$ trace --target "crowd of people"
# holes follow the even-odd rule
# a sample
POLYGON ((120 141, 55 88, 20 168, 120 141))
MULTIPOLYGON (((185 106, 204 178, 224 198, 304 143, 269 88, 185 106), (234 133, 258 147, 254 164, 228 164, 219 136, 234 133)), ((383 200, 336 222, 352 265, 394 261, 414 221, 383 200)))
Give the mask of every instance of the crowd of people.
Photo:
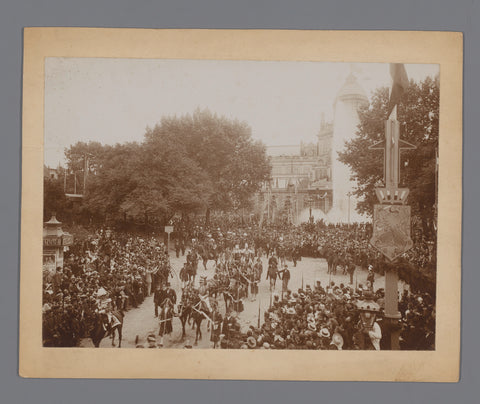
MULTIPOLYGON (((179 274, 182 287, 190 296, 193 292, 210 316, 214 314, 211 340, 221 348, 298 349, 388 349, 389 326, 383 317, 384 297, 382 288, 374 293, 374 272, 383 273, 389 264, 369 244, 372 229, 370 225, 327 225, 322 222, 294 226, 290 224, 256 226, 254 222, 246 223, 222 216, 212 217, 208 226, 199 221, 179 220, 174 222, 173 244, 177 257, 184 254, 186 262, 179 274), (289 287, 290 274, 286 261, 296 264, 304 257, 322 257, 329 261, 329 271, 337 271, 337 266, 347 272, 358 267, 370 270, 367 285, 353 285, 352 276, 348 285, 332 283, 323 287, 320 283, 292 292, 289 287), (281 294, 275 295, 260 325, 242 331, 236 318, 243 310, 243 299, 255 300, 261 279, 268 279, 273 293, 277 279, 281 280, 281 294), (212 279, 201 279, 199 290, 194 287, 199 262, 215 260, 215 274, 212 279), (371 301, 378 309, 369 312, 376 320, 366 325, 358 306, 371 301), (225 316, 220 315, 217 304, 219 294, 225 298, 225 316), (267 257, 268 267, 264 268, 260 257, 267 257)), ((168 278, 173 275, 163 237, 145 236, 99 230, 73 245, 65 255, 64 267, 53 273, 44 272, 43 309, 43 346, 77 346, 81 338, 88 337, 98 313, 127 310, 142 303, 145 297, 155 292, 160 296, 168 286, 168 278)), ((432 251, 431 241, 421 237, 416 239, 415 246, 398 261, 399 277, 409 284, 410 290, 402 296, 399 305, 402 319, 399 323, 402 349, 434 349, 435 323, 435 280, 427 269, 434 265, 435 255, 432 251)), ((160 297, 155 297, 155 312, 161 306, 160 297)))
POLYGON ((405 350, 435 350, 435 312, 433 308, 434 303, 429 294, 405 294, 400 302, 402 318, 398 325, 391 326, 384 316, 384 292, 381 288, 375 293, 359 284, 357 289, 341 284, 336 286, 333 281, 325 289, 318 280, 314 288, 309 285, 294 292, 289 290, 282 299, 279 295, 275 296, 273 304, 264 314, 264 322, 258 327, 251 325, 246 332, 242 332, 236 320, 229 320, 231 324, 220 338, 220 347, 238 349, 280 349, 343 350, 379 350, 390 349, 390 332, 395 331, 400 333, 400 349, 405 350), (362 311, 367 305, 371 310, 362 311))
POLYGON ((55 272, 44 272, 43 291, 43 346, 76 346, 81 338, 88 337, 98 313, 118 310, 123 312, 142 303, 145 297, 151 294, 170 274, 170 263, 163 241, 154 237, 144 238, 127 234, 98 231, 80 242, 75 243, 65 255, 63 268, 57 268, 55 272))
MULTIPOLYGON (((331 255, 336 255, 338 265, 343 266, 354 265, 366 270, 371 265, 376 273, 383 274, 386 268, 391 266, 385 259, 382 254, 371 246, 372 228, 371 224, 336 225, 326 224, 322 221, 315 223, 304 223, 298 226, 286 223, 280 224, 266 224, 259 228, 255 222, 244 223, 229 217, 220 216, 212 218, 209 224, 193 220, 179 220, 174 223, 174 237, 177 248, 177 255, 193 241, 197 243, 213 242, 213 249, 219 252, 232 250, 237 246, 243 247, 247 244, 257 256, 264 254, 268 256, 274 251, 282 260, 287 258, 295 263, 303 257, 326 258, 331 255)), ((415 232, 413 248, 406 252, 393 264, 398 270, 400 279, 409 284, 412 290, 416 292, 426 291, 435 296, 436 242, 423 236, 420 232, 415 232)))

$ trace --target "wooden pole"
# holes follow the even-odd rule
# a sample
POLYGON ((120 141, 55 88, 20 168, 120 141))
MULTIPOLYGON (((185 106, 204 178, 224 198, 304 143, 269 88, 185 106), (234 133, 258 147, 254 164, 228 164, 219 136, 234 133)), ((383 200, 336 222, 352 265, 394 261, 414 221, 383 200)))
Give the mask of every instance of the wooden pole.
POLYGON ((261 320, 260 318, 261 314, 260 301, 259 299, 258 312, 258 321, 257 328, 260 328, 260 324, 261 320))

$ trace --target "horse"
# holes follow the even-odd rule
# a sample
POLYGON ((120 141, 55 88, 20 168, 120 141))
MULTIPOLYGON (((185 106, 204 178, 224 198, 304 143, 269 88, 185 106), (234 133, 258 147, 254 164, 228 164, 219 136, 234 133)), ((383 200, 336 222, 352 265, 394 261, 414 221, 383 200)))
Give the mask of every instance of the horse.
MULTIPOLYGON (((197 295, 193 295, 193 294, 182 300, 181 306, 179 312, 179 317, 182 324, 182 339, 184 339, 186 335, 185 328, 185 323, 191 324, 191 320, 193 320, 192 328, 196 328, 195 340, 194 345, 198 345, 198 340, 202 339, 201 326, 204 319, 210 320, 211 316, 211 312, 206 306, 200 299, 197 295)), ((208 330, 210 321, 208 321, 207 332, 208 330)))
POLYGON ((195 283, 195 279, 197 274, 197 267, 198 263, 194 261, 193 262, 187 263, 187 268, 186 272, 187 278, 188 283, 193 285, 195 283))
POLYGON ((209 295, 215 298, 216 299, 220 293, 221 293, 227 288, 229 284, 229 280, 228 276, 225 276, 221 274, 215 274, 214 278, 213 278, 206 280, 205 286, 204 286, 209 295))
POLYGON ((336 274, 337 267, 339 260, 338 255, 335 253, 330 253, 327 257, 328 269, 327 273, 330 274, 336 274))
POLYGON ((198 253, 202 259, 203 265, 205 270, 207 270, 207 264, 209 260, 213 260, 215 263, 215 265, 217 265, 219 254, 216 248, 210 246, 206 246, 200 245, 198 248, 198 253))
POLYGON ((342 274, 345 275, 347 274, 348 262, 348 258, 346 254, 345 254, 338 256, 338 265, 341 266, 343 271, 342 274))
POLYGON ((119 332, 118 333, 119 343, 118 348, 121 348, 122 335, 123 321, 124 316, 122 310, 112 312, 112 319, 110 319, 106 313, 97 313, 94 322, 93 327, 90 333, 90 337, 95 347, 98 348, 103 338, 107 336, 111 335, 112 339, 112 346, 115 346, 115 331, 119 332))
POLYGON ((184 265, 180 271, 179 276, 179 277, 182 284, 182 288, 184 288, 190 281, 189 266, 187 263, 185 266, 184 265))
POLYGON ((159 334, 158 334, 161 338, 160 344, 163 345, 163 338, 165 334, 169 335, 173 332, 172 321, 174 315, 173 310, 174 306, 172 301, 168 298, 166 298, 163 303, 161 309, 159 316, 159 320, 160 324, 159 329, 159 334))

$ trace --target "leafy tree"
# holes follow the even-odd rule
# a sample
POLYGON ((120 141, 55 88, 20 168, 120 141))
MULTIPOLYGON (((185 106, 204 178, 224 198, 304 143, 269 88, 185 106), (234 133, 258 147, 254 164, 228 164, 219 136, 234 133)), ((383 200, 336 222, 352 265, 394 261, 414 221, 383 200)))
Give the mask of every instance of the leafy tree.
POLYGON ((88 165, 89 173, 96 173, 100 167, 101 163, 104 161, 105 155, 110 149, 110 147, 103 145, 99 142, 91 141, 87 143, 81 141, 65 149, 65 155, 67 162, 67 168, 71 171, 80 171, 84 169, 85 165, 85 159, 87 159, 88 165))
MULTIPOLYGON (((435 179, 436 149, 438 145, 439 111, 439 77, 433 78, 428 77, 423 82, 417 83, 411 81, 397 109, 397 118, 401 125, 400 138, 418 146, 415 150, 402 151, 401 158, 400 186, 411 188, 408 202, 412 207, 412 212, 425 219, 423 224, 432 223, 435 200, 435 179)), ((369 150, 370 146, 384 138, 384 122, 386 118, 388 102, 388 88, 380 88, 373 94, 370 105, 359 110, 360 124, 355 138, 346 143, 344 151, 339 154, 339 159, 350 167, 358 186, 354 193, 360 200, 357 206, 358 212, 372 215, 374 203, 378 203, 374 189, 383 181, 383 153, 378 150, 369 150)))
MULTIPOLYGON (((161 222, 166 223, 176 213, 186 212, 201 209, 207 206, 208 197, 211 191, 210 181, 198 165, 188 157, 184 146, 171 134, 166 134, 160 139, 148 140, 142 146, 134 168, 130 170, 130 180, 134 187, 121 204, 121 209, 125 212, 136 218, 142 217, 147 221, 149 217, 159 218, 161 222)), ((146 139, 151 131, 147 131, 146 139)))
POLYGON ((83 207, 94 217, 104 220, 108 218, 132 217, 137 221, 166 223, 174 214, 191 212, 208 210, 248 207, 252 197, 270 176, 270 166, 263 143, 253 141, 250 128, 244 123, 216 116, 207 111, 198 110, 192 115, 165 118, 153 129, 147 129, 143 143, 118 144, 111 146, 93 142, 88 143, 78 142, 65 151, 69 173, 87 172, 86 190, 83 207))
POLYGON ((44 216, 44 220, 48 221, 54 213, 56 215, 57 219, 61 221, 66 219, 68 215, 67 208, 66 198, 64 193, 63 184, 61 180, 53 178, 44 177, 44 203, 43 208, 44 216))
POLYGON ((138 162, 141 151, 141 146, 137 143, 126 143, 113 146, 102 146, 97 148, 97 154, 95 154, 95 169, 90 171, 87 182, 86 193, 84 202, 85 206, 90 212, 93 217, 106 219, 108 217, 113 218, 124 215, 120 208, 129 194, 135 189, 136 183, 133 177, 135 172, 138 168, 138 162))
POLYGON ((208 209, 227 210, 233 208, 247 207, 252 197, 260 188, 262 183, 270 178, 271 167, 266 155, 265 146, 260 142, 255 142, 251 137, 251 129, 246 123, 217 116, 206 110, 197 110, 191 115, 186 115, 179 117, 167 117, 162 119, 160 124, 146 133, 146 141, 147 145, 162 144, 166 136, 173 136, 177 142, 182 144, 189 159, 195 163, 209 181, 208 209))

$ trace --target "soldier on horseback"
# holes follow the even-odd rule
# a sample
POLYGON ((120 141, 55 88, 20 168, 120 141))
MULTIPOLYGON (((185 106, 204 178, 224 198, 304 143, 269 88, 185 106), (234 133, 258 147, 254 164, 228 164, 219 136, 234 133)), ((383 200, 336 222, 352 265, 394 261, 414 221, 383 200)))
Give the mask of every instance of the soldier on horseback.
POLYGON ((278 266, 278 262, 276 257, 273 255, 271 256, 268 263, 269 265, 266 280, 270 279, 270 292, 274 291, 275 288, 278 271, 277 270, 278 266))
POLYGON ((198 256, 196 250, 199 247, 195 247, 187 253, 187 268, 188 278, 189 282, 194 283, 197 272, 198 262, 198 256))
POLYGON ((200 280, 200 284, 198 292, 200 300, 202 303, 203 308, 210 312, 212 311, 212 307, 210 303, 209 288, 208 290, 207 280, 206 276, 202 276, 200 280))
POLYGON ((180 280, 182 284, 182 289, 184 289, 189 281, 189 278, 188 263, 184 263, 184 264, 179 274, 180 280))

